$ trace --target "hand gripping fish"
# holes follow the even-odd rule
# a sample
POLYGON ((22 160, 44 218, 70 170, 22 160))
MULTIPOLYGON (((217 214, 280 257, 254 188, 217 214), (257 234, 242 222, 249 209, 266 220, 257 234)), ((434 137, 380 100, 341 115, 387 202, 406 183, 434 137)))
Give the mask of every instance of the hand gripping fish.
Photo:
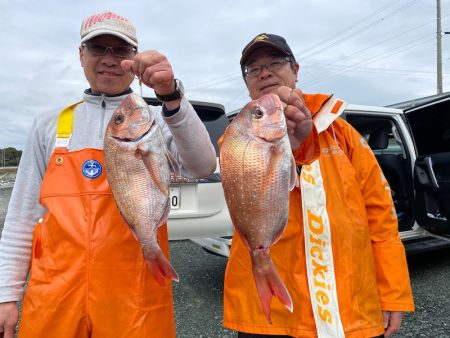
POLYGON ((144 256, 150 270, 155 279, 163 286, 165 277, 176 281, 180 280, 178 275, 160 248, 157 239, 157 231, 160 226, 166 223, 170 208, 169 197, 171 170, 175 173, 179 172, 178 164, 168 151, 159 126, 155 123, 155 118, 145 101, 139 96, 133 93, 126 97, 113 114, 106 131, 104 142, 104 151, 106 175, 118 207, 126 222, 142 246, 144 256))
POLYGON ((226 200, 232 220, 236 230, 249 250, 251 257, 253 274, 261 305, 267 319, 271 324, 270 309, 270 303, 273 296, 279 298, 289 311, 293 312, 293 304, 289 293, 278 274, 269 255, 270 248, 280 237, 287 223, 288 215, 289 193, 298 183, 296 168, 287 133, 287 128, 281 101, 277 95, 270 94, 248 103, 233 120, 224 133, 220 151, 220 166, 223 186, 226 200))

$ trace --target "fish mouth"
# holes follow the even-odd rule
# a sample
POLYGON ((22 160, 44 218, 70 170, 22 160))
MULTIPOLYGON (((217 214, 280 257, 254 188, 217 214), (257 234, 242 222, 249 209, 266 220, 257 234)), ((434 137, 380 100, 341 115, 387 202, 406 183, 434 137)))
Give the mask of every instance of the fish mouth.
POLYGON ((135 138, 123 138, 115 136, 112 136, 112 138, 118 141, 123 142, 131 143, 132 142, 138 142, 144 138, 145 136, 149 134, 151 129, 151 125, 144 133, 139 136, 135 138))
POLYGON ((263 133, 259 135, 261 139, 262 139, 267 142, 274 143, 278 142, 284 137, 286 133, 286 129, 279 125, 269 125, 264 131, 263 133))

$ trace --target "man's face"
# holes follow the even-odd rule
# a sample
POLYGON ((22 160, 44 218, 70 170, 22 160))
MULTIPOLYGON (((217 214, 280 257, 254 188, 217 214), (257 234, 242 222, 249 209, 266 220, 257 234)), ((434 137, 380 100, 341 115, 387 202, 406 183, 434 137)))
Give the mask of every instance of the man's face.
MULTIPOLYGON (((272 93, 276 94, 277 90, 280 86, 286 86, 294 88, 297 78, 299 68, 299 64, 295 64, 292 69, 290 62, 285 62, 279 69, 271 71, 266 67, 262 67, 261 73, 257 76, 246 76, 246 82, 249 92, 249 94, 252 100, 257 99, 266 94, 272 93)), ((284 60, 284 56, 277 50, 270 47, 261 47, 256 49, 250 54, 246 65, 250 68, 257 67, 263 65, 268 65, 279 60, 284 60)))
MULTIPOLYGON (((79 52, 81 65, 84 69, 84 73, 93 93, 101 93, 109 95, 114 95, 119 94, 127 90, 133 80, 134 76, 128 72, 124 72, 121 67, 121 61, 125 59, 130 59, 134 56, 135 52, 131 52, 128 57, 118 57, 114 55, 111 50, 108 50, 105 55, 98 56, 93 53, 88 46, 81 46, 79 52)), ((131 46, 121 39, 112 35, 99 35, 86 42, 110 47, 131 46)))

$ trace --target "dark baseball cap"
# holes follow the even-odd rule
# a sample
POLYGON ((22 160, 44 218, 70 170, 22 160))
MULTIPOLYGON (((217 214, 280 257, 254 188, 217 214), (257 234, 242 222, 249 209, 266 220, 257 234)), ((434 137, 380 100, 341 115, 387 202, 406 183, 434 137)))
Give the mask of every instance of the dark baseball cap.
POLYGON ((249 55, 257 48, 265 46, 271 47, 280 51, 283 55, 291 57, 295 63, 295 58, 293 54, 291 49, 284 38, 278 35, 265 33, 259 34, 248 43, 243 50, 240 62, 241 67, 244 67, 247 61, 249 55))

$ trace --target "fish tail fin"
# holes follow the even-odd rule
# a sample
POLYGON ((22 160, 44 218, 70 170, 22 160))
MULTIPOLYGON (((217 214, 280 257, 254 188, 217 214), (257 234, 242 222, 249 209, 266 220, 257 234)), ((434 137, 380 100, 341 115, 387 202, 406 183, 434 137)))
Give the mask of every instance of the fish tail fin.
POLYGON ((264 249, 258 249, 252 252, 252 268, 258 294, 264 314, 269 323, 272 324, 270 313, 270 304, 273 296, 277 297, 290 312, 293 313, 293 303, 290 295, 282 280, 278 274, 269 254, 269 249, 262 248, 264 249))
POLYGON ((164 286, 164 279, 167 278, 174 281, 179 282, 179 277, 177 273, 169 261, 160 250, 152 259, 146 259, 147 264, 153 276, 158 283, 162 286, 164 286))

